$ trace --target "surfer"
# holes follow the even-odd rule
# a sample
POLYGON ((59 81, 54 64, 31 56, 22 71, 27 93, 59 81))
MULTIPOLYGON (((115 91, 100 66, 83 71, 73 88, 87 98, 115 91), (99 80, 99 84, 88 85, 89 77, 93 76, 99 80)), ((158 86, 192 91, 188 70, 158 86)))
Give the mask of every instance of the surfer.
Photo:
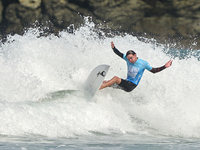
POLYGON ((123 79, 116 76, 114 76, 111 80, 105 81, 103 83, 100 88, 101 89, 108 87, 118 88, 123 90, 127 92, 130 92, 138 85, 143 74, 145 69, 149 70, 150 72, 155 73, 159 72, 171 66, 172 64, 172 60, 169 60, 164 66, 156 68, 151 67, 148 62, 138 58, 136 53, 132 50, 127 51, 127 53, 125 54, 121 53, 115 46, 113 42, 111 42, 111 47, 113 50, 115 54, 116 54, 127 62, 128 73, 127 74, 127 79, 123 79))

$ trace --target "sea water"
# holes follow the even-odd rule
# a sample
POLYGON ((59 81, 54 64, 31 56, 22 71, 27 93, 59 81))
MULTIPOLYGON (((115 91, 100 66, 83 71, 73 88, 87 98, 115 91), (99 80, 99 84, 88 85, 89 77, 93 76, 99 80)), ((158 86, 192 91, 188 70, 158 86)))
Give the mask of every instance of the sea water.
POLYGON ((65 31, 60 32, 58 37, 54 35, 44 36, 40 36, 41 32, 38 28, 29 29, 24 35, 17 35, 9 36, 7 42, 1 43, 0 52, 0 117, 1 121, 0 128, 0 149, 5 150, 16 149, 14 150, 63 149, 131 149, 142 150, 146 149, 153 150, 179 149, 184 150, 200 148, 200 86, 199 51, 170 49, 163 45, 155 44, 155 42, 143 42, 137 39, 137 37, 127 34, 124 36, 114 36, 106 37, 104 32, 94 31, 94 23, 88 23, 78 29, 73 33, 69 33, 65 31), (110 79, 114 76, 118 76, 122 78, 126 78, 127 69, 125 61, 113 53, 110 43, 112 40, 116 47, 123 53, 131 49, 135 51, 138 57, 147 61, 154 67, 159 67, 164 65, 168 60, 172 59, 173 63, 171 67, 155 74, 145 71, 140 83, 135 90, 129 93, 116 89, 108 88, 98 91, 93 99, 88 99, 87 93, 84 92, 84 84, 89 74, 97 65, 104 64, 110 65, 110 69, 106 77, 106 81, 110 79))

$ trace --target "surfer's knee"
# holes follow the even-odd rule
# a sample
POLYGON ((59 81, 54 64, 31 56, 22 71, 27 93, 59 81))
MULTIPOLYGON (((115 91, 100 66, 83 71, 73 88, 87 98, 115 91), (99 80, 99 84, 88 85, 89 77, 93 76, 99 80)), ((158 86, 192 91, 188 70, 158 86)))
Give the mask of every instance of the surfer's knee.
POLYGON ((120 84, 121 82, 121 78, 120 78, 116 76, 113 77, 113 78, 115 82, 115 83, 120 84))

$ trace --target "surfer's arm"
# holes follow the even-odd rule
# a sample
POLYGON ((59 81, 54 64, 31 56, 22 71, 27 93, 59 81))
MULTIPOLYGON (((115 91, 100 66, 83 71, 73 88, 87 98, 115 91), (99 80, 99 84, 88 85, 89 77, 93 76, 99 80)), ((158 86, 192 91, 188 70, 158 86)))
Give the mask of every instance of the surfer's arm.
POLYGON ((169 60, 164 66, 156 68, 152 68, 150 71, 150 72, 155 73, 159 72, 165 69, 166 68, 170 67, 172 64, 172 60, 169 60))
POLYGON ((163 66, 162 67, 154 68, 151 69, 150 72, 155 73, 159 72, 165 69, 167 67, 163 66))
POLYGON ((116 47, 112 48, 115 54, 122 58, 123 58, 123 53, 122 53, 117 49, 115 48, 116 47))
POLYGON ((113 48, 114 53, 118 55, 119 57, 123 58, 123 53, 122 53, 117 49, 116 48, 112 40, 111 45, 112 50, 113 48))

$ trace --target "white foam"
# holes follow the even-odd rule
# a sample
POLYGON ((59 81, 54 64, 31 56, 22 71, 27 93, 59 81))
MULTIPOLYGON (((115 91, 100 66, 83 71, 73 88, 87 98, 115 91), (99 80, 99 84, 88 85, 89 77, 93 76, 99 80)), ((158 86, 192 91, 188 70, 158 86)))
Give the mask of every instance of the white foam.
POLYGON ((3 44, 1 48, 0 63, 0 108, 1 112, 0 117, 2 121, 0 129, 0 133, 8 135, 39 134, 46 136, 61 136, 68 137, 78 135, 86 135, 92 132, 100 132, 108 134, 114 133, 139 132, 180 136, 195 137, 199 137, 200 112, 199 108, 200 70, 198 69, 199 61, 193 57, 186 59, 179 60, 178 58, 174 59, 173 66, 157 74, 152 74, 146 70, 139 85, 133 92, 129 93, 119 90, 109 88, 99 91, 96 95, 95 102, 89 102, 82 92, 84 82, 92 69, 100 64, 109 64, 111 67, 105 79, 109 79, 116 75, 126 79, 126 63, 121 59, 115 55, 110 47, 110 42, 114 41, 116 47, 123 53, 130 49, 135 50, 139 58, 146 60, 154 67, 158 67, 164 65, 171 57, 163 52, 163 47, 156 47, 152 44, 139 41, 136 37, 129 35, 122 37, 120 36, 99 38, 97 33, 93 31, 93 25, 87 24, 88 26, 82 27, 73 34, 65 32, 61 32, 59 37, 51 35, 51 36, 37 38, 40 32, 36 29, 30 29, 24 36, 15 35, 10 37, 10 41, 3 44), (49 93, 60 90, 78 90, 74 93, 69 93, 63 98, 41 100, 49 93))

